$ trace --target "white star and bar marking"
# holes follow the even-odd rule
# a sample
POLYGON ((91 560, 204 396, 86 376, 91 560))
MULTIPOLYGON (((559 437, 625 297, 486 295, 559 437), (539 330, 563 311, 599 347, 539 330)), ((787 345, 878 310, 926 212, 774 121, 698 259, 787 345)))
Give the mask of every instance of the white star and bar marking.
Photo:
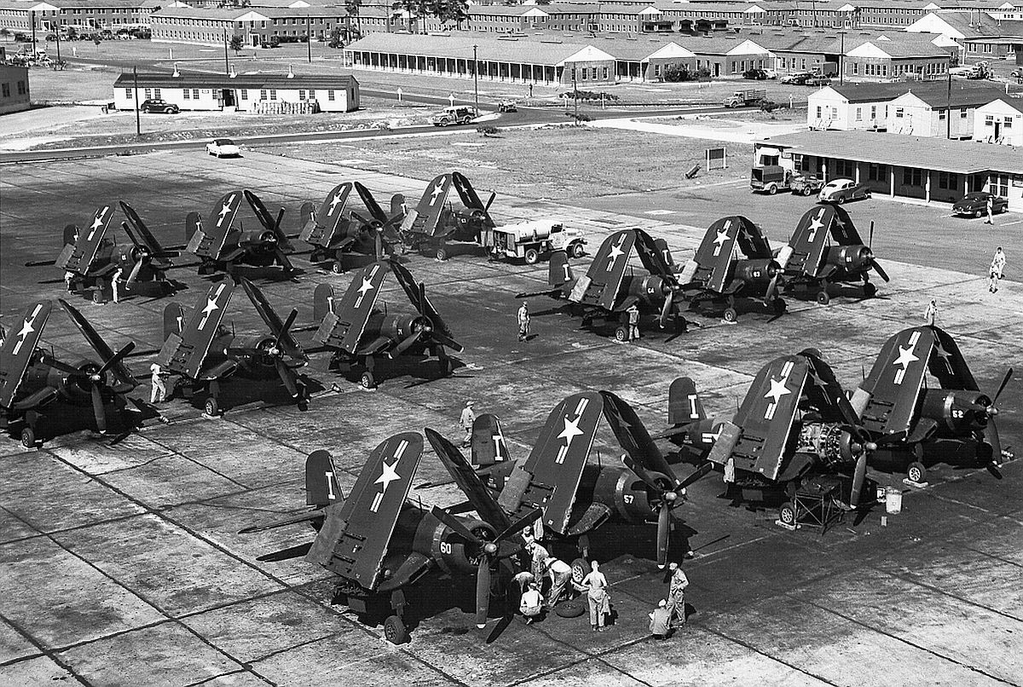
POLYGON ((234 196, 233 194, 226 199, 219 212, 219 217, 217 221, 218 228, 224 220, 225 217, 231 213, 231 206, 234 200, 234 196))
POLYGON ((914 349, 920 337, 920 331, 914 331, 909 340, 909 346, 899 346, 899 354, 896 360, 891 364, 901 368, 895 371, 894 385, 901 385, 911 363, 920 360, 919 356, 914 355, 914 349))
POLYGON ((567 415, 563 418, 564 428, 557 438, 565 440, 565 445, 560 447, 555 462, 559 465, 563 464, 573 441, 576 436, 584 435, 584 431, 578 427, 582 414, 590 401, 582 397, 573 412, 574 417, 571 421, 567 415))
POLYGON ((35 331, 34 322, 39 312, 42 308, 42 304, 37 304, 31 315, 25 319, 22 327, 18 334, 19 339, 12 351, 12 355, 18 355, 29 334, 35 331))
POLYGON ((379 268, 374 266, 367 277, 362 277, 362 284, 358 290, 359 295, 354 303, 354 307, 358 309, 369 292, 373 290, 375 287, 372 282, 372 280, 379 268))
POLYGON ((820 220, 824 212, 823 208, 817 215, 817 216, 813 218, 810 224, 807 240, 812 243, 815 239, 817 232, 823 229, 823 222, 820 220))
POLYGON ((439 181, 433 188, 431 192, 431 199, 429 205, 433 206, 444 191, 444 184, 439 181))
POLYGON ((207 305, 202 309, 203 317, 199 323, 198 328, 200 330, 204 329, 213 312, 221 308, 218 302, 218 300, 224 289, 224 285, 220 285, 214 293, 213 297, 207 297, 207 305))
POLYGON ((389 465, 385 458, 382 462, 382 471, 381 476, 373 483, 383 485, 381 490, 375 497, 370 509, 373 514, 377 512, 391 482, 402 479, 395 469, 403 454, 408 447, 409 442, 403 439, 397 447, 393 456, 393 461, 389 465))
POLYGON ((779 379, 771 378, 770 383, 771 387, 769 392, 763 397, 766 399, 772 399, 765 412, 764 420, 772 420, 782 397, 793 393, 786 386, 788 378, 794 366, 793 361, 786 361, 781 371, 781 375, 779 379))
POLYGON ((340 191, 335 194, 331 201, 329 206, 328 215, 333 215, 336 207, 343 200, 343 195, 340 191))
POLYGON ((90 227, 90 232, 86 240, 91 242, 96 232, 103 224, 102 218, 106 215, 109 210, 108 206, 101 209, 94 218, 94 221, 90 227))
POLYGON ((731 221, 728 221, 725 225, 723 229, 716 232, 716 238, 714 239, 715 249, 713 255, 716 256, 720 255, 723 246, 729 239, 729 232, 731 228, 731 221))
POLYGON ((625 239, 624 233, 616 244, 612 244, 609 255, 609 263, 607 269, 609 271, 613 270, 613 269, 618 257, 624 255, 624 252, 621 248, 625 239))

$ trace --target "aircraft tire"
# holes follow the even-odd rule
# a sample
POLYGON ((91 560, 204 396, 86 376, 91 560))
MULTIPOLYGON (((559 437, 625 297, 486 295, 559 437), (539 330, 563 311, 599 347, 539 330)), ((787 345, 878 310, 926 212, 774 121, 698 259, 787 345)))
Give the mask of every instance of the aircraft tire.
POLYGON ((912 461, 907 467, 906 473, 909 480, 918 484, 926 482, 927 471, 923 464, 918 461, 912 461))
POLYGON ((436 249, 435 256, 437 260, 441 261, 445 261, 448 257, 446 249, 442 247, 436 249))
POLYGON ((219 412, 219 404, 217 399, 212 396, 208 396, 204 403, 204 411, 207 416, 215 417, 219 412))
POLYGON ((723 315, 723 319, 727 322, 735 322, 737 319, 737 313, 735 309, 730 307, 724 311, 723 315))
POLYGON ((555 606, 554 611, 559 617, 568 618, 574 618, 579 617, 586 613, 587 609, 586 605, 577 600, 572 600, 563 602, 555 606))
POLYGON ((830 301, 830 296, 826 290, 821 290, 816 297, 816 301, 821 305, 828 305, 830 301))
POLYGON ((789 501, 787 501, 781 505, 779 509, 779 519, 785 526, 794 526, 796 523, 796 513, 794 505, 789 501))
POLYGON ((533 248, 525 250, 524 259, 526 264, 532 265, 537 263, 539 259, 539 254, 537 250, 533 248))
POLYGON ((584 577, 590 572, 591 568, 590 564, 585 559, 580 557, 572 561, 571 565, 572 571, 572 580, 577 584, 581 585, 584 577))
POLYGON ((331 271, 336 274, 341 274, 344 272, 344 268, 340 260, 334 260, 331 265, 331 271))
POLYGON ((877 292, 877 286, 869 282, 864 285, 863 290, 864 296, 867 298, 871 298, 875 296, 877 292))
POLYGON ((628 333, 627 328, 623 325, 619 325, 614 332, 614 336, 616 340, 620 342, 624 342, 628 340, 628 333))
POLYGON ((36 437, 34 431, 31 427, 26 427, 22 429, 20 437, 22 445, 26 448, 34 448, 36 444, 36 437))
POLYGON ((395 645, 404 644, 410 639, 406 628, 400 618, 394 614, 386 618, 383 625, 384 635, 388 642, 395 645))
POLYGON ((361 375, 360 382, 363 387, 367 389, 371 389, 374 388, 376 383, 373 374, 367 371, 361 375))

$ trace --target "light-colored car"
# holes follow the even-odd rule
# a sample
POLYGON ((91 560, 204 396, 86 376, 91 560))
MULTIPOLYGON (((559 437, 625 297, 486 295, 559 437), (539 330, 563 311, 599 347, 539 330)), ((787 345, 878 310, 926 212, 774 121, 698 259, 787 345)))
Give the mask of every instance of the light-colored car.
POLYGON ((830 181, 823 187, 818 195, 818 200, 822 202, 842 204, 848 201, 859 199, 868 199, 871 195, 870 189, 863 184, 859 184, 851 179, 839 178, 830 181))
POLYGON ((442 111, 433 115, 430 119, 431 123, 436 126, 444 126, 468 124, 477 116, 473 108, 465 106, 454 106, 446 108, 442 111))
POLYGON ((232 139, 220 138, 207 143, 205 147, 207 153, 215 156, 219 158, 224 157, 240 157, 240 149, 232 139))

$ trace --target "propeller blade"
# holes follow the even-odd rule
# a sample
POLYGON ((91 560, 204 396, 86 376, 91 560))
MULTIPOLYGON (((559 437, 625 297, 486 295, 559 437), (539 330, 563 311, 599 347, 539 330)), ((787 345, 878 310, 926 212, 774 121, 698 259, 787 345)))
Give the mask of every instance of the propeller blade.
POLYGON ((103 375, 111 368, 116 365, 135 348, 135 342, 129 342, 104 364, 100 369, 98 374, 103 375))
POLYGON ((393 350, 388 353, 388 358, 393 359, 401 355, 402 353, 421 339, 424 332, 421 330, 415 332, 400 342, 393 350))
POLYGON ((489 557, 485 556, 481 556, 478 564, 476 584, 476 598, 477 602, 476 621, 477 628, 481 629, 485 628, 489 611, 491 581, 490 564, 489 557))
POLYGON ((275 255, 277 259, 280 263, 286 272, 290 272, 294 271, 294 267, 286 255, 283 251, 279 245, 275 248, 275 255))
POLYGON ((92 402, 96 424, 98 430, 101 434, 105 434, 107 430, 106 416, 99 384, 93 383, 91 389, 91 394, 92 402))
POLYGON ((996 404, 998 399, 1003 391, 1006 387, 1010 380, 1013 374, 1013 368, 1008 368, 998 389, 992 400, 992 407, 996 404))
POLYGON ((670 533, 670 506, 668 502, 664 501, 659 508, 657 530, 657 566, 662 569, 666 566, 669 545, 670 533))
POLYGON ((679 488, 686 488, 706 475, 713 470, 713 463, 707 462, 702 465, 679 484, 679 488))
POLYGON ((874 233, 874 222, 875 221, 871 220, 869 228, 868 248, 872 248, 872 241, 874 233))
POLYGON ((492 191, 488 200, 483 209, 484 213, 488 213, 489 209, 496 198, 496 191, 492 191))
POLYGON ((664 492, 664 487, 656 482, 650 473, 648 472, 628 455, 622 455, 622 462, 643 481, 646 485, 660 493, 664 492))
POLYGON ((858 507, 865 478, 867 465, 867 450, 863 449, 857 459, 855 466, 851 488, 850 501, 850 505, 854 508, 858 507))
POLYGON ((446 526, 468 542, 475 543, 482 547, 486 543, 474 534, 459 520, 439 507, 434 506, 431 513, 446 526))
POLYGON ((143 266, 143 260, 139 259, 134 265, 126 282, 126 288, 130 290, 134 285, 138 277, 143 266))
POLYGON ((885 282, 890 282, 890 278, 888 275, 875 259, 872 259, 870 265, 885 282))
POLYGON ((438 331, 434 330, 431 335, 431 338, 436 342, 459 353, 464 350, 462 345, 450 337, 438 331))
POLYGON ((778 283, 781 276, 781 271, 779 270, 771 280, 765 293, 765 300, 770 301, 776 292, 778 283))
POLYGON ((81 375, 82 371, 68 364, 56 359, 52 359, 48 358, 46 362, 50 366, 68 374, 75 375, 81 375))
POLYGON ((381 228, 374 232, 374 250, 377 261, 380 261, 384 259, 383 239, 382 236, 383 229, 381 228))
POLYGON ((275 359, 275 367, 279 376, 292 398, 298 398, 299 392, 296 376, 294 372, 281 358, 275 359))
POLYGON ((659 325, 662 329, 665 328, 670 314, 673 303, 673 295, 669 295, 664 297, 664 302, 659 315, 659 325))
POLYGON ((280 347, 284 336, 286 336, 298 315, 297 309, 293 309, 286 320, 278 334, 275 343, 275 347, 280 347))
POLYGON ((502 532, 498 534, 494 541, 498 542, 506 540, 534 523, 542 516, 543 512, 541 508, 536 508, 511 525, 502 532))
POLYGON ((425 311, 426 303, 425 282, 418 282, 418 302, 414 304, 418 312, 424 316, 429 316, 425 311))
POLYGON ((352 210, 350 215, 361 223, 362 228, 371 228, 372 224, 371 220, 363 216, 356 211, 352 210))

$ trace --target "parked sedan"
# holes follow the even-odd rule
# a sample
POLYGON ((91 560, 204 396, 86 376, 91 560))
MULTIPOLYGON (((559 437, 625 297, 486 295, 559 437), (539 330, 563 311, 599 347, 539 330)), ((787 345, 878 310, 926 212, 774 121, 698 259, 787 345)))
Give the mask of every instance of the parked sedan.
POLYGON ((831 180, 823 187, 818 195, 818 200, 821 202, 842 204, 847 201, 870 198, 871 192, 869 188, 863 184, 859 184, 850 179, 840 179, 831 180))
POLYGON ((980 217, 986 213, 986 206, 988 198, 993 198, 992 206, 994 215, 1008 210, 1008 200, 1002 197, 996 196, 987 192, 974 192, 968 194, 953 204, 952 209, 954 214, 964 216, 980 217))
POLYGON ((767 71, 759 68, 752 68, 743 72, 743 79, 761 80, 765 80, 769 78, 767 71))
POLYGON ((795 72, 786 75, 781 79, 781 83, 783 84, 804 85, 808 79, 814 76, 812 73, 806 72, 795 72))
POLYGON ((233 140, 225 138, 219 138, 207 143, 205 148, 207 153, 215 156, 219 158, 224 157, 240 157, 240 149, 233 140))

